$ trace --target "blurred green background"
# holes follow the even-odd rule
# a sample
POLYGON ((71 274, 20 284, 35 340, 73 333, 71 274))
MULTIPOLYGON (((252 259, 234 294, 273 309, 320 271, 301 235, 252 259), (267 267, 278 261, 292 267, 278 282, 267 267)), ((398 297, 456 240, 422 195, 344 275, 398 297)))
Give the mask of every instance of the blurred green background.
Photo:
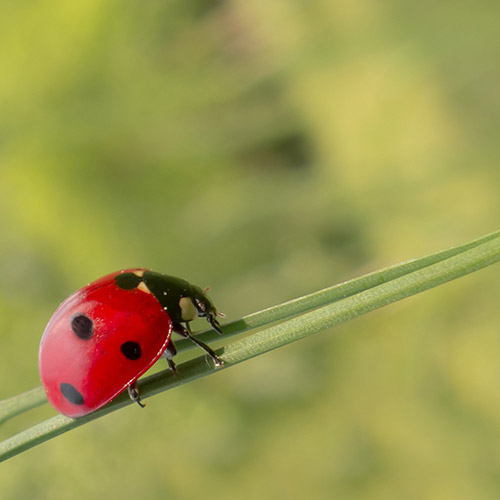
MULTIPOLYGON (((499 2, 329 1, 154 0, 145 2, 107 0, 78 2, 3 0, 0 4, 0 260, 1 398, 39 386, 37 364, 38 342, 51 313, 69 293, 101 275, 128 266, 143 266, 183 277, 202 286, 211 285, 211 296, 228 320, 390 264, 462 243, 498 228, 500 165, 499 2)), ((497 266, 376 312, 361 319, 149 400, 146 411, 132 406, 46 443, 0 465, 1 500, 115 498, 224 499, 497 499, 500 494, 500 308, 500 270, 497 266)), ((2 438, 56 413, 47 405, 4 425, 2 438)))

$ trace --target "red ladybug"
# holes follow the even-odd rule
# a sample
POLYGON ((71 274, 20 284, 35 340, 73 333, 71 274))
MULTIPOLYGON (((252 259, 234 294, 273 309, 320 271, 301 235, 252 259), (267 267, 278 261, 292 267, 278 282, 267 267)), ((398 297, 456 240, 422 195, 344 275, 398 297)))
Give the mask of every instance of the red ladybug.
POLYGON ((135 381, 163 355, 167 360, 171 369, 176 371, 172 358, 177 351, 170 337, 173 331, 197 344, 211 357, 217 367, 224 364, 211 348, 192 336, 188 322, 200 316, 205 318, 217 332, 222 334, 214 305, 202 289, 184 280, 149 270, 137 268, 119 271, 103 277, 77 291, 62 303, 49 321, 41 340, 39 355, 39 364, 41 380, 51 404, 60 412, 71 417, 83 416, 100 408, 127 388, 131 399, 142 405, 135 381))

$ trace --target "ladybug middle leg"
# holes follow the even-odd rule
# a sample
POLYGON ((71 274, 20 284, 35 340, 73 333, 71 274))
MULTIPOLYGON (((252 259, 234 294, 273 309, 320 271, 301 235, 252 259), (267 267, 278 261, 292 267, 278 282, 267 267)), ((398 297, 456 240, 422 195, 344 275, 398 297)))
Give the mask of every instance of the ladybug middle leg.
POLYGON ((177 369, 175 364, 173 360, 173 357, 177 354, 177 350, 175 345, 171 339, 162 355, 167 361, 170 369, 173 373, 175 376, 177 373, 177 369))
POLYGON ((186 322, 185 326, 179 323, 174 323, 173 328, 174 331, 183 337, 187 338, 197 345, 202 349, 210 356, 214 363, 216 367, 223 366, 224 363, 210 347, 192 335, 189 324, 186 322))

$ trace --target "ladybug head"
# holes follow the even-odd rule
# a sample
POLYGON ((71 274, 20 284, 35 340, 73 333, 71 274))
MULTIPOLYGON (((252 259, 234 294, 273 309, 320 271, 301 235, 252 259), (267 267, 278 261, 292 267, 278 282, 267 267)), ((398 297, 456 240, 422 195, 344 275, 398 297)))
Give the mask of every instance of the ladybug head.
POLYGON ((217 315, 223 316, 219 313, 218 313, 213 303, 206 293, 208 291, 208 287, 204 290, 197 286, 192 285, 192 294, 191 298, 196 309, 199 317, 206 317, 211 326, 220 334, 223 333, 221 329, 220 325, 217 319, 217 315))

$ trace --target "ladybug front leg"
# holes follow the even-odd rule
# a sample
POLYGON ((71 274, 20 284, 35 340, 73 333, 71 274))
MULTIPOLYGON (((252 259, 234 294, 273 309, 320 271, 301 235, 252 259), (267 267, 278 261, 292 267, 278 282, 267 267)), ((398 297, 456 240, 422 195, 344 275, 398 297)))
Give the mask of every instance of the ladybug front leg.
POLYGON ((145 404, 141 402, 139 391, 137 386, 137 382, 133 382, 127 389, 128 389, 128 393, 131 400, 137 403, 141 408, 145 408, 145 404))
POLYGON ((210 347, 202 342, 196 338, 191 334, 190 327, 188 323, 185 324, 185 326, 179 323, 173 323, 173 330, 180 335, 185 338, 187 338, 204 350, 212 359, 216 367, 223 366, 224 363, 210 347))

